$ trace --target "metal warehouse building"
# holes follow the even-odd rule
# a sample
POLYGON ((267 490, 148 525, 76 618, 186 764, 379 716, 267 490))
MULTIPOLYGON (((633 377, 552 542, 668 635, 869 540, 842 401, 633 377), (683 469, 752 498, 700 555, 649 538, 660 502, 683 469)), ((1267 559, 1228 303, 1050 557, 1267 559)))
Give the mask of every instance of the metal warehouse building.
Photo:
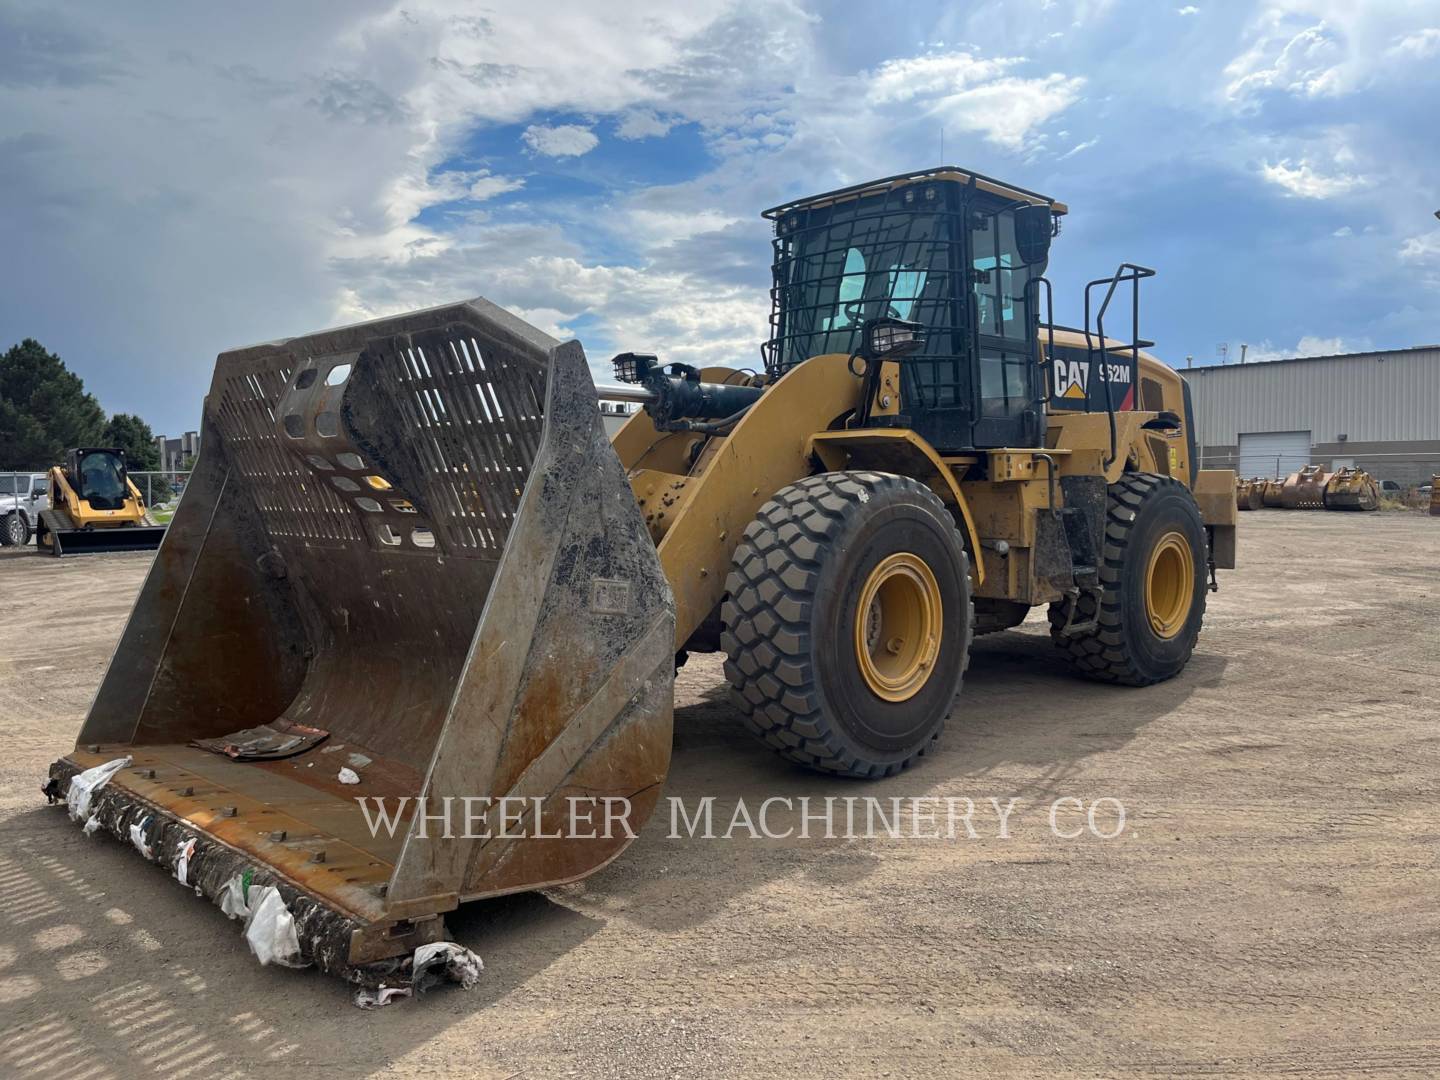
POLYGON ((1361 466, 1380 479, 1407 484, 1425 483, 1440 470, 1440 345, 1405 349, 1188 369, 1182 372, 1192 388, 1202 460, 1207 467, 1234 468, 1241 477, 1282 477, 1307 464, 1361 466))

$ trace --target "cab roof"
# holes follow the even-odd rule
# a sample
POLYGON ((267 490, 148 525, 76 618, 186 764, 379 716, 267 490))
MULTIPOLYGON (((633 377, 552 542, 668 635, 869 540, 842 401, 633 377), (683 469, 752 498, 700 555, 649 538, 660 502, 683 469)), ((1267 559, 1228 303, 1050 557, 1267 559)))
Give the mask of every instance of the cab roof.
POLYGON ((790 211, 828 205, 881 193, 911 184, 935 181, 973 185, 983 191, 1020 201, 1049 206, 1053 214, 1058 216, 1068 213, 1068 206, 1047 196, 988 177, 976 172, 948 164, 930 169, 883 178, 792 201, 763 211, 761 216, 774 221, 790 211))

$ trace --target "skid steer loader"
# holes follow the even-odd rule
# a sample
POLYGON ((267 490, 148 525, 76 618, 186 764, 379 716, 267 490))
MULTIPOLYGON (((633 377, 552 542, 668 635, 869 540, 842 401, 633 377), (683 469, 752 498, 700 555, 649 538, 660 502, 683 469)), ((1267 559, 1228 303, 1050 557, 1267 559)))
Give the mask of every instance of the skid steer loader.
POLYGON ((124 452, 115 448, 78 448, 67 451, 63 464, 52 467, 48 473, 49 508, 39 513, 36 530, 37 552, 58 556, 118 551, 155 550, 161 543, 167 527, 148 522, 143 498, 127 472, 124 452))
POLYGON ((84 788, 79 817, 132 843, 210 898, 233 896, 238 884, 275 886, 297 925, 297 958, 359 981, 402 978, 412 950, 443 937, 443 914, 465 901, 580 879, 617 856, 657 803, 671 754, 673 673, 688 651, 722 651, 740 718, 788 760, 841 777, 882 778, 907 766, 932 745, 959 691, 973 635, 1011 627, 1044 604, 1058 652, 1083 676, 1139 687, 1179 674, 1195 647, 1214 570, 1235 565, 1235 474, 1199 470, 1188 388, 1139 338, 1139 285, 1152 271, 1130 264, 1086 287, 1083 328, 1055 327, 1043 272, 1063 204, 948 166, 828 193, 765 212, 775 226, 773 312, 763 371, 693 367, 626 352, 600 396, 645 404, 608 440, 581 345, 556 342, 482 299, 223 353, 206 403, 201 457, 73 752, 51 767, 52 798, 84 788), (1127 334, 1107 337, 1113 299, 1128 290, 1127 334), (376 830, 373 806, 385 802, 393 828, 376 830))

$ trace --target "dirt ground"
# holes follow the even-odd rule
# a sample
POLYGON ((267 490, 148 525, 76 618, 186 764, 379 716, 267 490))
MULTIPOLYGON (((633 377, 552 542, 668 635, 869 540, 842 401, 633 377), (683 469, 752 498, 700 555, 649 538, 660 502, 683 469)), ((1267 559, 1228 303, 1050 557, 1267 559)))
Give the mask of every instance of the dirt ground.
MULTIPOLYGON (((1242 515, 1241 570, 1224 574, 1197 653, 1183 678, 1147 690, 1115 689, 1072 680, 1051 653, 1041 618, 977 643, 965 690, 935 754, 898 779, 863 786, 797 772, 748 739, 725 700, 718 661, 694 657, 679 679, 671 796, 715 796, 720 829, 738 798, 854 796, 973 798, 978 838, 936 839, 672 839, 662 812, 622 858, 581 885, 471 906, 450 919, 456 938, 482 954, 488 970, 474 991, 444 990, 376 1012, 355 1009, 341 983, 313 973, 259 968, 233 923, 117 842, 85 836, 37 794, 48 763, 70 748, 151 557, 115 554, 61 562, 12 551, 0 554, 0 698, 6 718, 0 784, 0 1075, 65 1080, 144 1075, 549 1076, 1126 1076, 1149 1075, 1434 1076, 1440 1065, 1440 520, 1405 512, 1364 515, 1268 511, 1242 515), (1050 829, 1050 806, 1061 798, 1125 805, 1125 831, 1100 840, 1066 801, 1050 829), (1017 800, 1003 838, 987 799, 1017 800)), ((1115 804, 1100 803, 1095 832, 1114 830, 1115 804)))

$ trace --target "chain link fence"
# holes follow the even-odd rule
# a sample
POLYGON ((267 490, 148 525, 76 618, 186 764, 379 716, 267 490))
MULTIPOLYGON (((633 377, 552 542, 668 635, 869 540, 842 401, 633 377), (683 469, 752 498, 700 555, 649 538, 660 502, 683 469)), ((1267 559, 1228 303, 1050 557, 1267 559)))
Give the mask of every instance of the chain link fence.
POLYGON ((169 523, 188 483, 191 471, 139 471, 127 470, 129 477, 143 495, 150 518, 157 523, 169 523))

